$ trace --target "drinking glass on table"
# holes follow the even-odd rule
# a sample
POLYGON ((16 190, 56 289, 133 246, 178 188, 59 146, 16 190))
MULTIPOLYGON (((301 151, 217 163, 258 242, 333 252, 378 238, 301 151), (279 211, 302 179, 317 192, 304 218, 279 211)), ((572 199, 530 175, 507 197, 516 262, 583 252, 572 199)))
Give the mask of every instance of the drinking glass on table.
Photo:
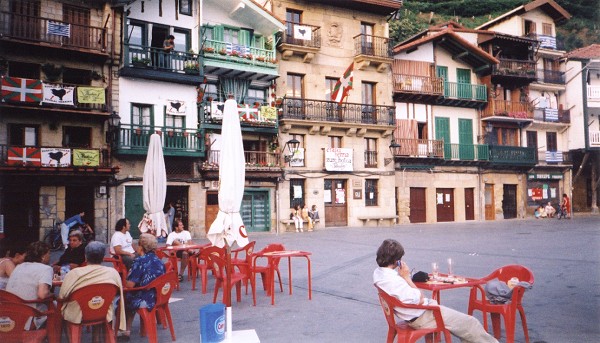
POLYGON ((439 274, 439 266, 437 262, 432 262, 431 266, 432 268, 432 275, 434 280, 438 278, 439 274))
POLYGON ((451 257, 447 259, 448 267, 448 277, 450 278, 454 277, 454 272, 453 274, 454 267, 454 263, 451 257))

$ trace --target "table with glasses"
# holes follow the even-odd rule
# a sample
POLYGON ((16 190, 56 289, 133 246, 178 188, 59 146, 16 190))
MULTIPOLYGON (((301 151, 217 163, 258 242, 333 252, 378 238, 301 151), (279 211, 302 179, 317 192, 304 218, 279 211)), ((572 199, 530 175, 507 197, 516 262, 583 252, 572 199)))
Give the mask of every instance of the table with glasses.
POLYGON ((274 251, 257 254, 253 264, 256 265, 256 260, 261 257, 267 258, 267 262, 270 267, 270 274, 269 278, 270 284, 269 286, 271 298, 271 304, 275 305, 275 271, 276 259, 284 258, 288 258, 288 268, 289 290, 289 294, 292 295, 292 271, 291 258, 296 257, 305 258, 307 262, 308 288, 308 297, 310 301, 312 298, 312 288, 310 252, 294 250, 284 250, 280 251, 274 251))
POLYGON ((482 282, 481 280, 476 278, 453 276, 451 277, 446 274, 442 274, 440 273, 435 279, 433 275, 429 274, 430 279, 426 282, 414 282, 415 286, 420 289, 428 290, 432 292, 432 299, 436 300, 439 305, 440 301, 440 291, 450 289, 467 287, 469 288, 481 284, 482 282))

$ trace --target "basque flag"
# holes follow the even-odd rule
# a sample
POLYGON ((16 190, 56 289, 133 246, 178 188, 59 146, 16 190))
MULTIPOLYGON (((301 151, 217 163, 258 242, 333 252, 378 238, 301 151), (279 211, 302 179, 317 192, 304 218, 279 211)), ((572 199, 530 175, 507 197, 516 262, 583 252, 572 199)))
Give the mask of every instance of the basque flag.
POLYGON ((7 155, 7 164, 14 166, 41 166, 41 152, 39 148, 29 147, 9 147, 7 155))
POLYGON ((41 80, 29 79, 13 77, 2 77, 1 88, 1 98, 3 102, 27 102, 38 103, 42 101, 42 84, 41 80))
POLYGON ((331 98, 332 100, 341 104, 348 95, 349 91, 353 88, 353 71, 354 63, 352 62, 350 66, 346 70, 343 76, 338 81, 335 85, 331 98))

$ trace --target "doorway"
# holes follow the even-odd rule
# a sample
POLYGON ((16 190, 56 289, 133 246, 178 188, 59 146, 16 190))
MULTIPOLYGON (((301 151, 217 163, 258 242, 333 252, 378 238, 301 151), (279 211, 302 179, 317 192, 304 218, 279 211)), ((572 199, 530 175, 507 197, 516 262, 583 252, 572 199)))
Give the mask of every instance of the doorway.
POLYGON ((152 25, 151 42, 151 48, 153 48, 152 59, 152 65, 161 69, 170 69, 170 65, 167 66, 165 55, 163 52, 163 44, 169 34, 169 28, 165 26, 152 25))
POLYGON ((208 233, 210 227, 216 218, 219 210, 218 203, 218 191, 208 191, 206 196, 205 217, 205 233, 208 233))
POLYGON ((130 231, 130 235, 135 239, 139 238, 140 232, 138 228, 139 223, 143 217, 145 211, 143 207, 143 186, 125 186, 125 216, 129 221, 131 226, 130 231))
POLYGON ((12 239, 29 243, 40 239, 39 224, 40 224, 39 217, 39 189, 35 186, 29 186, 25 184, 11 185, 6 184, 4 191, 3 207, 5 236, 12 239))
POLYGON ((474 188, 465 188, 465 220, 473 220, 475 219, 474 206, 474 188))
POLYGON ((348 226, 347 215, 346 180, 338 180, 326 179, 324 182, 324 195, 325 217, 325 227, 342 226, 348 226))
POLYGON ((410 214, 409 218, 411 223, 422 223, 426 222, 426 188, 414 188, 410 187, 410 214))
POLYGON ((180 219, 183 223, 185 228, 189 231, 189 216, 188 197, 188 193, 189 187, 185 186, 167 186, 167 191, 165 199, 165 212, 169 202, 173 203, 175 210, 175 214, 174 218, 180 219))
POLYGON ((65 186, 65 216, 64 220, 82 212, 85 212, 85 216, 83 217, 83 221, 95 229, 95 206, 94 202, 95 198, 95 190, 94 186, 65 186))
POLYGON ((495 219, 494 192, 494 185, 492 184, 485 184, 484 196, 485 198, 485 219, 488 220, 493 220, 495 219))
POLYGON ((266 232, 270 231, 270 201, 269 192, 265 190, 253 190, 251 191, 247 190, 244 194, 240 210, 243 222, 248 232, 266 232))
POLYGON ((436 188, 436 196, 437 222, 450 222, 454 221, 454 199, 453 195, 454 189, 450 188, 436 188))
POLYGON ((502 207, 504 215, 504 219, 511 219, 517 217, 517 203, 516 199, 517 189, 517 185, 504 184, 503 187, 503 196, 502 207))

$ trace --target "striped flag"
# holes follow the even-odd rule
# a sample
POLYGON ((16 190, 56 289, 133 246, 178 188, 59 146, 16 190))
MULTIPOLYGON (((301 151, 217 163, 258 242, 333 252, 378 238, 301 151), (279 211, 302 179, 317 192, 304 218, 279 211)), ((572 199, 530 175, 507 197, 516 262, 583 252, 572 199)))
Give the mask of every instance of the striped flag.
POLYGON ((71 26, 70 24, 52 21, 49 21, 47 27, 47 33, 50 34, 59 36, 70 37, 70 30, 71 26))
POLYGON ((13 77, 2 77, 0 96, 1 95, 2 102, 29 102, 38 103, 42 101, 42 84, 41 80, 29 79, 13 77))
POLYGON ((354 63, 350 63, 352 64, 347 68, 342 77, 338 81, 334 87, 333 93, 331 96, 332 100, 341 104, 348 95, 349 91, 353 88, 353 71, 354 63))

